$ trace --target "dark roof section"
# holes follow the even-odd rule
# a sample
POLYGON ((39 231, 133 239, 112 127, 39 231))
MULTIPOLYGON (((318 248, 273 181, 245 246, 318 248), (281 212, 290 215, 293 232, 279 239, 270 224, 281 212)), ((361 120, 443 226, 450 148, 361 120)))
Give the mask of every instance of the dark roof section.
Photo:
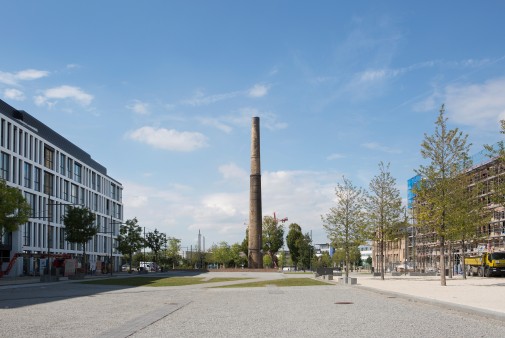
POLYGON ((17 110, 0 99, 0 113, 12 119, 20 121, 20 124, 24 125, 34 133, 40 136, 40 138, 48 141, 69 154, 70 154, 80 161, 102 174, 107 176, 107 169, 102 165, 92 159, 90 155, 44 124, 26 112, 25 111, 17 110))

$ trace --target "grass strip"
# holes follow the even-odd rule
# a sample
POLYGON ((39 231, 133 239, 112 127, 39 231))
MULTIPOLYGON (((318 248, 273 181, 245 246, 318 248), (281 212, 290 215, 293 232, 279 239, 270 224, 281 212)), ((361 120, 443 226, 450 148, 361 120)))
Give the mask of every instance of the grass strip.
POLYGON ((284 278, 286 279, 270 280, 260 281, 256 282, 244 283, 215 287, 218 288, 231 288, 254 287, 265 287, 269 285, 272 285, 280 287, 305 286, 311 286, 328 285, 328 283, 313 279, 309 278, 284 278))
POLYGON ((144 277, 138 276, 140 277, 98 279, 90 281, 83 281, 82 284, 110 285, 132 287, 144 286, 159 287, 181 286, 190 285, 210 283, 231 281, 247 279, 249 278, 215 278, 205 281, 203 277, 144 277))

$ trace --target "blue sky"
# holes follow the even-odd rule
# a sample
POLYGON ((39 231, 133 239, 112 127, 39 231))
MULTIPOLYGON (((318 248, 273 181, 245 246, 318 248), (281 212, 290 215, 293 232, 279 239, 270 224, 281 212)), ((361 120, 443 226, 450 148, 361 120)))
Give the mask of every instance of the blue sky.
POLYGON ((206 239, 206 248, 221 241, 242 242, 248 220, 248 204, 251 116, 260 116, 263 202, 263 214, 284 217, 299 224, 304 232, 312 231, 314 243, 327 242, 320 217, 334 204, 334 188, 344 175, 365 189, 378 170, 379 161, 387 162, 406 201, 406 182, 423 161, 419 150, 425 133, 432 133, 440 105, 445 102, 449 125, 469 134, 473 152, 500 139, 498 120, 505 118, 505 44, 504 1, 422 1, 359 1, 357 5, 342 1, 258 1, 2 1, 0 72, 0 97, 15 108, 27 111, 90 154, 108 168, 108 173, 124 185, 125 219, 137 217, 140 225, 181 239, 183 246, 195 245, 199 228, 206 239))

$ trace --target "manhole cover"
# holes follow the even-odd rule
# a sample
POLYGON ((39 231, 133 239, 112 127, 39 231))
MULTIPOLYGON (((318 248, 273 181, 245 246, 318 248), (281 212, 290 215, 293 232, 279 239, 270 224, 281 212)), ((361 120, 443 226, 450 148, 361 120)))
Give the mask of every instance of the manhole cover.
POLYGON ((345 301, 338 301, 340 302, 335 302, 335 304, 340 305, 344 305, 353 304, 353 302, 345 301))

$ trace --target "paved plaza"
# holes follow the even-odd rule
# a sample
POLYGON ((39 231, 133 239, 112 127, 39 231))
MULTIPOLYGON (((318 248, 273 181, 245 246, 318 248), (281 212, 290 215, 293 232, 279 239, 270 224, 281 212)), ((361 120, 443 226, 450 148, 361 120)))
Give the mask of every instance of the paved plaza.
MULTIPOLYGON (((3 279, 0 283, 0 327, 4 337, 256 337, 322 337, 327 336, 380 337, 402 336, 421 337, 459 336, 470 337, 502 337, 505 329, 505 290, 505 278, 490 278, 448 279, 446 288, 441 286, 438 277, 388 277, 384 280, 365 274, 358 274, 358 285, 340 285, 336 279, 324 286, 240 288, 214 288, 219 285, 249 282, 249 280, 170 287, 125 287, 83 284, 73 281, 41 283, 34 279, 20 278, 16 280, 3 279)), ((313 275, 249 272, 211 272, 198 275, 209 279, 215 277, 247 277, 256 280, 265 280, 303 277, 313 279, 313 275)), ((165 276, 178 275, 171 272, 165 276)))

